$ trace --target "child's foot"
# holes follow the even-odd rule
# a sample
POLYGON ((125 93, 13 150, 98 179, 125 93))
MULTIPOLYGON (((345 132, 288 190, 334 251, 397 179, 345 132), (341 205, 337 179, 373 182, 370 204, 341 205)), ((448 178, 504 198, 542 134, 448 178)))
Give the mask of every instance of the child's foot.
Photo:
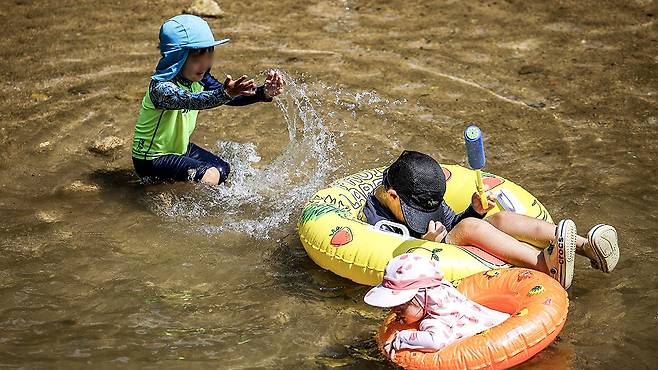
POLYGON ((573 279, 577 232, 576 227, 573 221, 568 218, 559 222, 556 229, 555 242, 551 244, 543 250, 543 256, 549 271, 549 275, 558 281, 566 290, 570 287, 573 279))
POLYGON ((583 247, 585 253, 591 261, 593 267, 601 270, 607 273, 611 272, 615 267, 619 259, 618 239, 616 229, 610 225, 600 224, 593 227, 588 233, 588 241, 583 247))

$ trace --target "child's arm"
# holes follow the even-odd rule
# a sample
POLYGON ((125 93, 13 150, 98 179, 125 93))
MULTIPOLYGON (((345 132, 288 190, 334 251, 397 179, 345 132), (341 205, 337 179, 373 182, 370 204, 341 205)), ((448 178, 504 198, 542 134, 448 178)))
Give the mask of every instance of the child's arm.
POLYGON ((439 350, 452 343, 455 339, 451 334, 450 328, 439 320, 431 319, 426 319, 421 322, 419 330, 415 331, 411 330, 402 330, 398 332, 391 344, 393 349, 396 351, 403 349, 410 349, 428 352, 434 352, 439 350))
POLYGON ((448 233, 462 220, 468 217, 483 218, 483 215, 479 214, 471 205, 463 212, 457 215, 443 200, 441 205, 443 217, 441 221, 437 221, 431 220, 427 228, 427 232, 421 236, 422 239, 431 241, 442 242, 448 233))
POLYGON ((249 96, 238 96, 232 99, 227 105, 232 106, 243 106, 248 105, 259 102, 270 102, 274 99, 266 97, 264 90, 264 86, 260 86, 256 88, 256 94, 249 96))
POLYGON ((171 81, 158 81, 152 80, 149 87, 149 91, 150 97, 155 107, 159 109, 172 110, 184 109, 193 110, 200 110, 213 108, 230 102, 232 99, 223 88, 210 91, 205 91, 194 93, 184 90, 171 81))
POLYGON ((482 219, 491 208, 495 206, 495 198, 491 193, 487 191, 487 197, 488 203, 486 206, 481 204, 479 193, 475 192, 472 197, 472 201, 468 208, 458 215, 443 201, 441 205, 443 207, 443 211, 446 228, 450 230, 458 223, 465 218, 472 217, 482 219))
MULTIPOLYGON (((259 102, 270 102, 274 99, 267 97, 265 93, 264 86, 258 86, 255 94, 250 96, 238 96, 229 101, 226 105, 233 106, 242 106, 251 104, 259 102)), ((200 82, 204 87, 206 91, 211 91, 219 89, 223 89, 223 84, 217 80, 208 71, 200 82)))

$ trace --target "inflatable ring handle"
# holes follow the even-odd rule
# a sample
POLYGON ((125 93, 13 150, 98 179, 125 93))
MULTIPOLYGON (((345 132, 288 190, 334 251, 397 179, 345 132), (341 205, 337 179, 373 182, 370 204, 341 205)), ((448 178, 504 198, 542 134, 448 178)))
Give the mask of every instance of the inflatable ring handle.
POLYGON ((401 236, 406 239, 411 239, 410 234, 408 229, 405 225, 384 219, 377 222, 373 227, 375 230, 385 232, 397 234, 401 236), (400 230, 400 233, 387 230, 381 227, 385 225, 393 229, 400 230))
POLYGON ((519 201, 514 195, 514 194, 508 191, 501 189, 496 195, 496 200, 500 208, 508 211, 523 214, 525 214, 526 210, 522 202, 519 201))

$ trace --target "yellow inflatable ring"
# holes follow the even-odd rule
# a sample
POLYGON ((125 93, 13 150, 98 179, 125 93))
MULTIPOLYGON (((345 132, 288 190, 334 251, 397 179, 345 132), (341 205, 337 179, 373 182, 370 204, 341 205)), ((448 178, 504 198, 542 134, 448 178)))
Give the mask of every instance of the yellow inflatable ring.
MULTIPOLYGON (((320 266, 357 283, 375 286, 381 282, 384 268, 390 259, 403 253, 417 253, 426 255, 440 262, 442 271, 448 280, 456 280, 476 273, 511 266, 491 255, 473 246, 461 246, 432 242, 384 231, 366 223, 362 212, 367 196, 381 183, 384 167, 363 171, 338 180, 314 194, 305 206, 297 225, 301 241, 310 258, 320 266)), ((482 173, 484 182, 494 193, 500 193, 499 204, 488 213, 487 217, 501 210, 501 203, 507 209, 514 208, 515 212, 551 222, 551 218, 544 206, 532 195, 519 186, 508 180, 488 173, 482 173)), ((456 165, 442 165, 447 181, 445 201, 456 212, 461 212, 467 208, 475 191, 475 171, 456 165)), ((540 249, 546 246, 537 245, 540 249)))

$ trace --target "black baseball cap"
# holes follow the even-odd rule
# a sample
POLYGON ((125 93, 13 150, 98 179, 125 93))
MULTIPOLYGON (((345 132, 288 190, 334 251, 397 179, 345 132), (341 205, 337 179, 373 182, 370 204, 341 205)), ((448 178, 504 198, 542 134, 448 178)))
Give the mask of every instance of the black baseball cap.
POLYGON ((441 167, 431 156, 418 152, 405 150, 396 161, 391 164, 383 173, 383 187, 394 189, 400 198, 402 212, 406 223, 412 231, 421 234, 426 234, 430 220, 442 221, 443 213, 441 205, 446 189, 446 183, 445 176, 441 167))

